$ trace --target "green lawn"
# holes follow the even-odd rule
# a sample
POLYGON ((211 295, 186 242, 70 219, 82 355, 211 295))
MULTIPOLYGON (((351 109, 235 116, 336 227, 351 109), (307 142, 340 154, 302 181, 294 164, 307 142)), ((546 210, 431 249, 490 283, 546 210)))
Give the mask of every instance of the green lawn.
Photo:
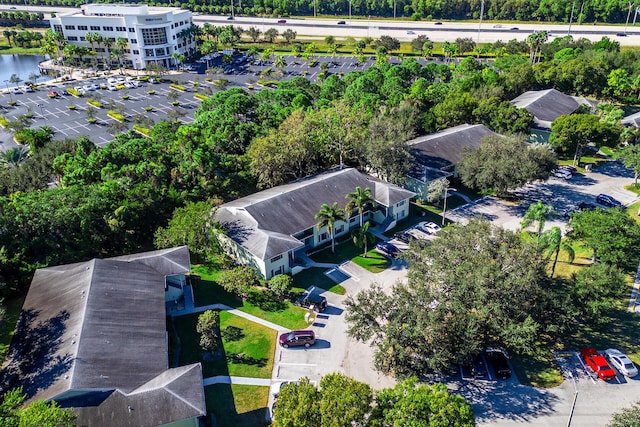
POLYGON ((269 387, 242 385, 217 384, 205 387, 205 397, 208 414, 215 415, 216 423, 217 427, 244 427, 265 426, 269 424, 265 421, 269 392, 269 387))
MULTIPOLYGON (((339 264, 345 261, 350 260, 362 254, 363 252, 363 248, 357 247, 353 242, 350 237, 342 236, 340 240, 336 239, 335 246, 335 250, 332 254, 330 243, 321 250, 308 256, 313 260, 322 263, 326 263, 339 264)), ((375 242, 370 245, 370 247, 374 247, 380 240, 376 238, 375 242)))
POLYGON ((315 268, 308 268, 293 276, 293 292, 302 292, 310 286, 315 286, 343 296, 346 292, 345 288, 337 284, 327 276, 324 273, 326 269, 313 267, 315 268))
POLYGON ((391 260, 376 250, 372 249, 367 252, 367 257, 363 257, 362 254, 355 257, 352 260, 354 263, 374 273, 378 273, 383 271, 391 265, 391 260))
POLYGON ((176 330, 181 342, 181 350, 179 362, 180 366, 198 362, 202 362, 204 378, 219 375, 241 376, 271 379, 277 332, 271 329, 225 311, 221 311, 220 315, 223 355, 213 360, 203 360, 204 353, 201 349, 199 343, 200 336, 196 331, 198 314, 179 316, 174 319, 176 330), (238 328, 242 331, 237 338, 226 338, 224 332, 228 327, 238 328))
POLYGON ((5 318, 0 324, 0 366, 9 348, 21 310, 24 301, 24 297, 20 297, 6 300, 4 305, 6 309, 5 318))

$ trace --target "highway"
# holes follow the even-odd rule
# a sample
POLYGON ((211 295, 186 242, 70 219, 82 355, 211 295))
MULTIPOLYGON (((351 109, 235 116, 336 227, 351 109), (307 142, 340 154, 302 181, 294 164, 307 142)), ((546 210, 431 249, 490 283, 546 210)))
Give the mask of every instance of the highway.
MULTIPOLYGON (((340 38, 352 37, 357 38, 369 37, 376 38, 386 34, 402 41, 408 41, 422 34, 426 35, 433 41, 439 42, 448 41, 452 42, 459 37, 469 37, 480 43, 491 43, 498 40, 507 41, 512 39, 525 40, 532 32, 545 30, 551 32, 552 38, 569 34, 569 24, 530 23, 502 24, 484 20, 480 26, 478 22, 466 22, 444 21, 439 25, 432 21, 371 20, 363 19, 344 19, 345 24, 339 25, 340 18, 327 19, 305 18, 286 18, 286 23, 277 23, 282 18, 262 17, 239 17, 229 20, 227 16, 205 15, 194 15, 194 22, 200 26, 207 22, 217 25, 234 25, 246 29, 254 25, 262 31, 271 28, 276 28, 281 32, 289 28, 297 32, 298 38, 316 38, 321 39, 328 35, 340 38)), ((572 24, 570 31, 574 38, 586 38, 592 41, 599 41, 603 35, 616 40, 623 46, 640 46, 640 21, 636 27, 630 21, 626 32, 627 36, 617 36, 625 33, 625 25, 612 25, 572 24)), ((32 12, 45 12, 45 18, 50 18, 50 12, 63 13, 79 9, 47 6, 23 6, 15 5, 16 10, 26 10, 32 12)), ((10 5, 0 5, 0 11, 10 11, 10 5)))

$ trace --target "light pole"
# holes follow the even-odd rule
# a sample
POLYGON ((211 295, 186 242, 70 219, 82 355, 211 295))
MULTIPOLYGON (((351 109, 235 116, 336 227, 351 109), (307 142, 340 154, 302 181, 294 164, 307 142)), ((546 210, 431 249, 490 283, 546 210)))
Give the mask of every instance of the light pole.
POLYGON ((349 4, 348 2, 349 8, 349 19, 351 22, 352 16, 352 0, 349 0, 349 4))
POLYGON ((624 32, 626 36, 627 33, 627 29, 630 16, 632 8, 633 8, 634 4, 635 3, 629 2, 628 3, 629 7, 627 16, 626 21, 625 28, 624 32))
POLYGON ((10 102, 13 103, 13 101, 11 93, 8 86, 8 80, 4 80, 7 91, 8 95, 9 93, 10 98, 10 102))
POLYGON ((44 121, 44 126, 47 126, 46 122, 46 118, 44 114, 44 108, 43 104, 38 104, 36 105, 40 108, 42 117, 44 121))
POLYGON ((448 186, 445 190, 445 194, 444 201, 442 217, 442 224, 444 227, 446 220, 446 216, 447 202, 448 192, 451 191, 457 191, 457 189, 449 187, 448 186))
POLYGON ((484 8, 484 0, 482 0, 481 3, 481 7, 479 21, 478 34, 477 41, 479 44, 480 40, 481 26, 483 18, 484 8))
POLYGON ((571 11, 570 16, 570 20, 569 24, 568 31, 567 35, 570 35, 571 33, 572 20, 573 20, 575 5, 575 0, 573 2, 571 11))
POLYGON ((394 0, 393 5, 393 17, 395 21, 396 18, 396 0, 394 0))

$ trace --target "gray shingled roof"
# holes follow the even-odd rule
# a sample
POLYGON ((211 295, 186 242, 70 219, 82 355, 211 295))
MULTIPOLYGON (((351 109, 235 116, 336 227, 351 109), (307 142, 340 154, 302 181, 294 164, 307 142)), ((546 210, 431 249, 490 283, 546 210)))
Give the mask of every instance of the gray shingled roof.
POLYGON ((519 108, 524 108, 531 112, 534 117, 534 123, 540 127, 549 129, 553 121, 560 116, 570 114, 574 112, 583 104, 594 105, 595 101, 590 101, 584 98, 567 95, 554 89, 548 89, 539 91, 528 91, 522 94, 511 101, 511 104, 519 108))
POLYGON ((473 148, 479 146, 482 139, 488 134, 499 135, 480 124, 471 125, 467 124, 463 124, 435 133, 416 138, 407 142, 413 153, 415 160, 414 167, 408 174, 416 179, 422 180, 425 174, 425 167, 440 170, 448 168, 458 163, 461 159, 461 154, 464 148, 469 147, 473 148))
POLYGON ((206 409, 203 388, 193 386, 202 382, 202 372, 200 363, 177 368, 169 369, 129 394, 125 394, 118 390, 113 393, 99 405, 98 411, 90 407, 80 407, 75 409, 78 418, 77 425, 100 426, 139 427, 154 427, 181 420, 206 415, 206 409))
POLYGON ((624 125, 631 125, 636 127, 640 127, 640 112, 624 117, 620 122, 624 125))
POLYGON ((217 209, 215 219, 225 227, 228 236, 261 259, 268 259, 292 249, 303 246, 302 242, 291 236, 312 227, 317 223, 315 216, 324 202, 330 205, 336 202, 343 207, 348 203, 345 195, 354 191, 356 187, 370 188, 377 203, 385 206, 389 206, 411 197, 414 193, 364 174, 352 168, 337 169, 259 192, 222 205, 217 209))
POLYGON ((24 303, 18 327, 3 367, 6 388, 22 384, 29 399, 51 399, 68 390, 103 390, 116 389, 125 394, 129 393, 162 374, 167 368, 168 349, 166 341, 165 310, 165 276, 189 272, 189 253, 187 246, 107 259, 98 259, 76 264, 56 266, 37 270, 24 303))

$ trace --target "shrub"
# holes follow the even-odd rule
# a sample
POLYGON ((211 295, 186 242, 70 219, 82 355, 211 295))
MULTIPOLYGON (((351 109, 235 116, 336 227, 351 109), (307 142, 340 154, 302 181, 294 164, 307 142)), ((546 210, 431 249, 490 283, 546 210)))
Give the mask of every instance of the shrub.
POLYGON ((97 122, 97 119, 94 117, 90 117, 92 118, 88 118, 88 123, 93 124, 97 122))
POLYGON ((8 105, 13 106, 17 104, 17 101, 13 100, 12 100, 8 102, 8 105))
POLYGON ((73 96, 77 97, 81 97, 82 95, 82 93, 72 88, 68 88, 67 87, 66 92, 72 95, 73 96))
POLYGON ((141 76, 137 78, 140 82, 141 81, 145 82, 149 80, 151 78, 148 76, 141 76))
POLYGON ((172 88, 185 92, 184 91, 188 90, 183 86, 175 83, 171 83, 169 86, 172 88))
POLYGON ((4 116, 0 116, 0 126, 5 127, 9 124, 9 122, 4 116))
POLYGON ((146 106, 145 108, 145 112, 146 111, 148 112, 153 111, 153 107, 151 106, 146 106))
POLYGON ((101 108, 104 106, 99 101, 92 99, 88 99, 87 102, 88 104, 92 105, 97 108, 101 108))
POLYGON ((148 93, 148 95, 153 95, 157 92, 154 90, 150 90, 146 93, 148 93))
POLYGON ((179 101, 173 101, 172 104, 173 106, 177 106, 181 104, 180 103, 179 101))
POLYGON ((202 100, 207 100, 209 97, 205 95, 199 93, 195 93, 197 94, 194 94, 194 97, 199 99, 202 100))
POLYGON ((124 100, 128 100, 130 98, 129 95, 123 95, 122 98, 124 100))
POLYGON ((142 126, 135 124, 134 123, 133 128, 134 130, 147 137, 150 137, 151 134, 151 130, 142 126))
POLYGON ((107 112, 107 115, 121 122, 124 122, 126 119, 126 117, 114 111, 111 110, 107 112))
POLYGON ((71 110, 75 110, 76 108, 76 106, 74 105, 68 105, 67 108, 71 110))

